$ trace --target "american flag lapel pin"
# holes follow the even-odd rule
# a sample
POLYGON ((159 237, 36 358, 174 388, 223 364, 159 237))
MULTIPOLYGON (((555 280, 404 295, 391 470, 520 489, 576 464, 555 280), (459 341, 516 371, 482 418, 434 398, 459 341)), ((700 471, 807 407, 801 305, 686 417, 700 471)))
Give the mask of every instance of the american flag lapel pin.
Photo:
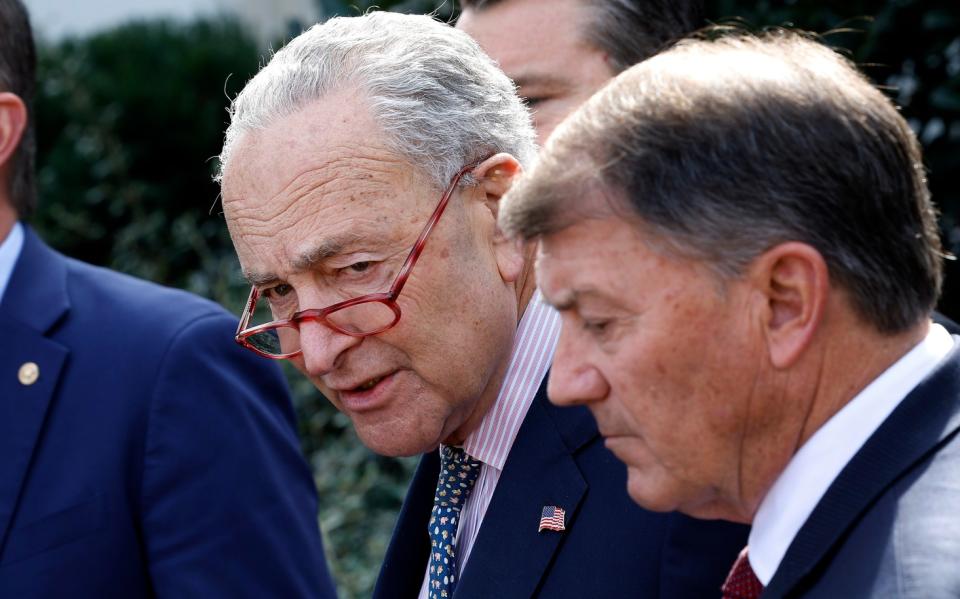
POLYGON ((565 510, 557 506, 543 506, 541 517, 539 523, 539 527, 538 532, 549 530, 561 532, 565 530, 565 510))

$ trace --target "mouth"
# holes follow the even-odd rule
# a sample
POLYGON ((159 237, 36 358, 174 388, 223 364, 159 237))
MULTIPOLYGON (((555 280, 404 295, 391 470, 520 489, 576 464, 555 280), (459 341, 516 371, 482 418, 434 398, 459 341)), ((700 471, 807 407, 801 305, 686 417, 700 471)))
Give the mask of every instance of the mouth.
POLYGON ((350 391, 357 392, 367 391, 371 389, 377 385, 381 381, 386 377, 386 375, 373 378, 359 385, 350 391))
POLYGON ((353 413, 361 413, 379 409, 386 405, 395 394, 392 390, 397 378, 397 371, 370 378, 355 386, 339 390, 339 395, 343 408, 347 411, 353 413))

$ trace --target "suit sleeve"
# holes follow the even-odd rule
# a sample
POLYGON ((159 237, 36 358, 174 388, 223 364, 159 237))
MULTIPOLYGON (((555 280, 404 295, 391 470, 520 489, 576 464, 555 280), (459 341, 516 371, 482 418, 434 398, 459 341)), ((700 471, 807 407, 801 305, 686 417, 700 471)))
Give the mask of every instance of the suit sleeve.
POLYGON ((316 515, 317 501, 314 482, 298 445, 290 397, 277 365, 237 346, 232 339, 235 324, 228 315, 214 314, 198 318, 181 329, 170 342, 154 385, 145 446, 141 502, 144 549, 154 589, 158 598, 335 598, 335 594, 325 561, 316 515))

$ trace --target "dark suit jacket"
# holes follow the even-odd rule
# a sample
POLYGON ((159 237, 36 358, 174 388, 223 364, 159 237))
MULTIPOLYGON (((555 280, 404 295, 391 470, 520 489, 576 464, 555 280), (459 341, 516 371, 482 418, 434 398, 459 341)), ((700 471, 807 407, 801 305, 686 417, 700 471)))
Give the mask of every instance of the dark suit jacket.
POLYGON ((765 592, 764 599, 786 597, 832 598, 943 599, 960 597, 960 391, 960 350, 956 347, 938 368, 907 396, 842 471, 798 533, 765 592))
POLYGON ((954 321, 939 312, 934 312, 932 319, 934 322, 939 324, 944 327, 947 331, 953 335, 960 334, 960 326, 954 321))
MULTIPOLYGON (((625 598, 701 599, 720 596, 719 589, 733 561, 746 542, 747 527, 727 523, 697 521, 678 514, 656 514, 637 507, 626 493, 626 468, 604 446, 592 415, 584 408, 557 408, 547 401, 544 382, 529 411, 509 455, 497 487, 454 595, 455 599, 576 598, 610 597, 625 598), (544 505, 555 505, 567 510, 566 532, 538 531, 539 518, 544 505)), ((380 599, 417 597, 427 565, 429 541, 427 525, 439 472, 437 451, 423 456, 403 506, 373 597, 380 599)))
POLYGON ((299 450, 288 392, 276 367, 233 343, 236 320, 212 302, 67 259, 49 248, 27 227, 24 246, 0 307, 0 457, 0 598, 200 598, 333 597, 315 517, 316 495, 311 476, 299 450), (17 370, 27 361, 39 365, 39 378, 30 386, 20 383, 17 370))

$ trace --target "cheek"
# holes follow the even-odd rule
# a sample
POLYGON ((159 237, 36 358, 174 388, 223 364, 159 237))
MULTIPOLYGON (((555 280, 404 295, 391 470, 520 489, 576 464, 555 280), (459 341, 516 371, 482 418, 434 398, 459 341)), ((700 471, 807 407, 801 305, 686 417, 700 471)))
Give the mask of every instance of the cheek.
POLYGON ((324 384, 320 378, 312 376, 307 372, 302 355, 288 360, 291 365, 302 375, 310 381, 314 386, 337 410, 342 412, 343 410, 336 393, 324 384))
POLYGON ((634 341, 633 350, 620 355, 606 373, 613 386, 613 395, 623 407, 623 417, 659 459, 673 466, 679 466, 685 456, 695 451, 699 438, 711 430, 712 411, 717 401, 713 380, 706 375, 700 351, 702 344, 674 344, 672 335, 667 331, 663 337, 654 330, 634 341))

